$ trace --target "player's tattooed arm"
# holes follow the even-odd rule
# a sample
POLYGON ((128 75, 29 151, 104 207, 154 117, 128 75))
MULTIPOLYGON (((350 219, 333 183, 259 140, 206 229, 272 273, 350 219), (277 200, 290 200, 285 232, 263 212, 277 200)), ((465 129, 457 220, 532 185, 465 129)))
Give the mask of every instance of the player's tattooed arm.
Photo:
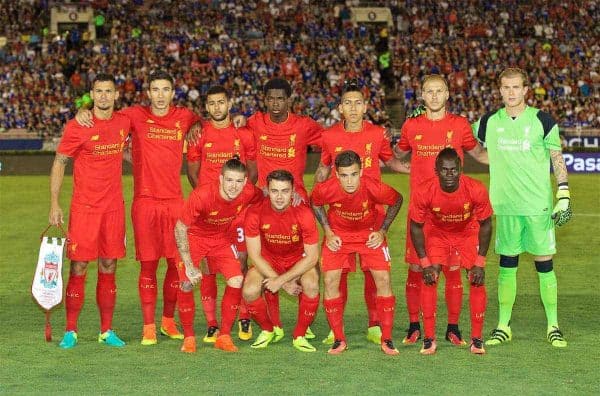
POLYGON ((478 237, 478 255, 485 257, 488 251, 491 239, 492 231, 492 222, 491 217, 487 217, 489 218, 479 221, 480 227, 478 237))
POLYGON ((186 140, 189 146, 190 145, 197 144, 200 139, 202 135, 202 126, 201 121, 196 121, 195 123, 191 125, 186 135, 186 140))
POLYGON ((478 143, 473 149, 467 152, 470 155, 477 161, 483 164, 488 165, 489 165, 489 162, 487 150, 480 144, 478 143))
POLYGON ((396 158, 401 160, 410 161, 410 157, 411 151, 406 151, 402 150, 397 146, 399 145, 395 145, 393 148, 393 152, 396 158))
POLYGON ((550 150, 550 156, 554 173, 556 180, 557 184, 568 183, 568 175, 566 165, 561 150, 550 150))
POLYGON ((193 285, 197 284, 202 277, 201 273, 198 269, 194 267, 190 252, 188 236, 187 231, 188 227, 182 222, 178 220, 175 226, 175 230, 174 230, 177 247, 182 260, 185 266, 186 275, 191 283, 193 285))
POLYGON ((387 207, 386 211, 386 215, 382 224, 381 228, 386 234, 390 226, 397 216, 403 203, 403 198, 400 194, 398 198, 394 204, 387 207))
POLYGON ((410 173, 410 161, 405 159, 404 159, 393 158, 384 163, 387 167, 396 172, 402 173, 406 173, 406 174, 410 173))
POLYGON ((392 223, 396 217, 401 207, 403 200, 402 196, 400 195, 396 202, 392 205, 388 206, 386 210, 386 215, 380 230, 369 233, 368 239, 366 243, 367 247, 373 249, 377 249, 385 240, 386 235, 389 228, 392 223))
POLYGON ((329 166, 322 164, 324 163, 319 162, 318 168, 315 172, 315 177, 314 182, 316 183, 314 184, 323 182, 327 180, 331 172, 331 168, 329 166))
POLYGON ((312 208, 316 218, 321 225, 324 231, 325 237, 325 243, 328 248, 332 251, 336 251, 340 249, 342 242, 341 238, 334 233, 329 224, 325 210, 323 206, 314 206, 313 204, 312 208))
POLYGON ((60 193, 64 177, 65 169, 69 161, 69 157, 60 153, 56 153, 50 176, 50 202, 49 223, 53 225, 58 225, 64 223, 63 212, 60 206, 60 193))

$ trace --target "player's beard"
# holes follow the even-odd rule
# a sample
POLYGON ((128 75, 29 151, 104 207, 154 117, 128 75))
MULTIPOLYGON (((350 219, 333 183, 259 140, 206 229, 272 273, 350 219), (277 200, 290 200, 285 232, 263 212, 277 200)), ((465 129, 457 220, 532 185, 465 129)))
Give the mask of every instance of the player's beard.
POLYGON ((221 122, 225 120, 227 118, 228 114, 224 113, 221 117, 218 118, 210 114, 210 118, 215 122, 221 122))

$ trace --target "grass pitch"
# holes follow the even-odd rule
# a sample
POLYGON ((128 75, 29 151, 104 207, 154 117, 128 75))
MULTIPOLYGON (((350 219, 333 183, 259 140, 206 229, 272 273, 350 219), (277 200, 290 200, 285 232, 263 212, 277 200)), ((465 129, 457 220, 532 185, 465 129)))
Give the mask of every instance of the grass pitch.
MULTIPOLYGON (((343 394, 356 393, 389 394, 598 394, 600 375, 597 368, 600 327, 600 304, 597 269, 600 240, 600 176, 572 175, 570 179, 575 215, 572 221, 557 232, 558 248, 555 263, 559 284, 559 321, 570 345, 564 350, 552 348, 545 340, 545 317, 539 297, 537 276, 530 256, 522 255, 518 277, 518 294, 512 321, 514 341, 499 347, 489 347, 485 356, 473 356, 464 348, 451 347, 443 338, 446 321, 442 284, 439 289, 438 336, 438 354, 426 357, 418 353, 419 346, 402 347, 400 342, 408 322, 403 293, 407 270, 403 262, 406 211, 404 207, 389 234, 393 265, 393 285, 397 299, 394 337, 401 353, 398 357, 387 357, 365 339, 366 315, 362 293, 362 273, 350 277, 350 296, 346 316, 346 329, 350 349, 342 356, 328 356, 320 340, 329 332, 322 309, 312 327, 318 337, 314 344, 319 350, 311 355, 292 349, 290 336, 295 319, 297 303, 288 297, 280 299, 286 336, 280 343, 259 351, 251 350, 248 343, 236 340, 240 353, 227 354, 200 343, 205 326, 198 303, 196 326, 200 350, 192 356, 179 352, 180 342, 160 338, 157 346, 143 347, 139 344, 142 325, 137 288, 138 265, 134 259, 133 234, 128 220, 128 257, 119 263, 117 280, 119 292, 113 327, 128 344, 122 351, 108 348, 96 343, 99 321, 95 300, 96 269, 91 264, 87 280, 86 301, 79 323, 79 346, 65 352, 56 346, 64 330, 64 307, 57 307, 53 314, 53 343, 46 343, 43 336, 44 320, 42 312, 32 300, 30 290, 39 248, 39 234, 46 226, 49 203, 48 178, 35 176, 0 177, 0 318, 2 337, 0 344, 0 393, 11 394, 142 394, 192 393, 205 394, 343 394)), ((496 278, 498 257, 491 251, 488 256, 487 286, 489 299, 485 328, 486 336, 495 325, 497 318, 496 278)), ((386 175, 385 180, 404 193, 408 190, 406 176, 386 175)), ((62 207, 67 213, 72 179, 66 177, 63 189, 62 207)), ((460 327, 468 337, 468 300, 465 295, 460 327)), ((132 178, 124 177, 127 209, 131 204, 132 178)), ((69 264, 65 262, 63 277, 66 284, 69 264)), ((160 264, 159 279, 163 278, 165 266, 160 264)), ((487 175, 477 176, 487 183, 487 175)))

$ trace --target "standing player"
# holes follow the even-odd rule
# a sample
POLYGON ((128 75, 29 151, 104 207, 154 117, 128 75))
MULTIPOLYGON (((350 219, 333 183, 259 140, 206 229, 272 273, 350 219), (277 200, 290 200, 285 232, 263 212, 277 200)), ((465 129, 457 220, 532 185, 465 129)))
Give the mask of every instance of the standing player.
POLYGON ((127 117, 113 111, 118 94, 113 76, 99 73, 94 80, 90 94, 94 102, 92 114, 95 125, 92 129, 82 127, 72 120, 67 123, 54 161, 50 177, 51 203, 49 222, 55 226, 63 222, 63 213, 59 203, 60 192, 68 159, 74 157, 74 185, 70 211, 67 254, 71 262, 69 279, 67 284, 65 304, 67 321, 65 334, 59 346, 65 349, 74 347, 77 343, 77 321, 84 302, 85 280, 89 261, 98 259, 98 276, 96 292, 101 321, 98 342, 115 347, 122 347, 126 344, 112 331, 112 321, 116 297, 115 275, 117 259, 125 256, 125 216, 121 177, 122 173, 123 149, 132 124, 127 117))
POLYGON ((316 267, 318 259, 318 232, 313 214, 307 205, 291 206, 294 186, 294 178, 291 173, 285 170, 275 170, 268 175, 266 181, 269 198, 248 210, 245 225, 248 253, 254 265, 248 272, 244 283, 243 294, 251 314, 262 330, 251 348, 265 348, 275 338, 274 325, 267 310, 266 302, 261 294, 264 286, 266 294, 277 294, 281 288, 292 295, 299 295, 298 319, 293 334, 293 347, 302 352, 313 352, 317 350, 305 339, 306 331, 314 319, 319 303, 319 276, 316 267))
MULTIPOLYGON (((258 187, 265 188, 267 175, 274 170, 283 169, 289 170, 294 178, 294 192, 307 201, 308 197, 304 186, 303 177, 306 164, 307 150, 310 145, 320 145, 323 128, 311 118, 294 114, 290 110, 290 100, 292 89, 288 81, 280 78, 273 78, 265 84, 263 91, 265 96, 264 101, 268 113, 257 112, 248 119, 248 126, 254 134, 257 153, 258 187)), ((283 338, 284 334, 279 313, 278 294, 265 293, 271 318, 275 327, 275 336, 272 342, 277 342, 283 338)), ((314 337, 309 328, 308 338, 314 337)))
POLYGON ((322 270, 324 274, 325 294, 324 305, 329 324, 334 333, 335 340, 328 352, 332 354, 342 353, 347 347, 344 331, 343 315, 345 303, 339 289, 341 275, 349 254, 358 254, 364 271, 370 271, 374 279, 377 291, 376 304, 381 331, 381 349, 388 355, 399 354, 392 341, 392 333, 395 305, 395 299, 391 287, 389 250, 385 238, 389 227, 399 212, 402 202, 402 196, 391 187, 377 180, 362 176, 361 159, 354 151, 345 151, 338 154, 335 159, 336 177, 316 185, 311 196, 311 203, 316 216, 325 231, 325 239, 322 249, 322 270), (383 222, 380 226, 377 219, 376 205, 388 205, 383 222), (325 215, 324 205, 330 206, 325 215))
MULTIPOLYGON (((202 184, 210 184, 218 181, 224 163, 235 156, 245 163, 248 169, 248 178, 251 184, 255 184, 257 180, 256 159, 256 152, 252 133, 248 128, 234 128, 229 112, 232 105, 231 99, 226 89, 221 86, 212 86, 207 93, 205 108, 211 120, 202 124, 202 135, 198 142, 188 147, 187 156, 187 173, 190 183, 194 188, 202 184)), ((207 321, 207 333, 203 340, 212 343, 216 341, 218 328, 216 317, 216 307, 217 289, 216 274, 206 273, 200 283, 203 310, 207 321)), ((237 224, 232 228, 235 232, 235 243, 243 273, 247 272, 247 257, 243 226, 245 214, 241 213, 236 220, 237 224)), ((242 300, 240 308, 240 316, 238 336, 243 340, 249 340, 252 336, 250 317, 242 300)))
MULTIPOLYGON (((394 157, 385 129, 364 120, 367 109, 367 104, 356 79, 345 83, 339 108, 343 121, 334 125, 323 133, 321 160, 315 174, 315 183, 324 182, 330 175, 334 157, 342 151, 351 150, 357 153, 362 161, 362 168, 364 177, 370 177, 377 181, 381 181, 380 161, 392 169, 398 171, 408 173, 409 170, 404 163, 394 157)), ((377 315, 376 303, 377 291, 376 286, 370 271, 366 270, 364 274, 364 295, 367 307, 369 321, 367 333, 367 339, 377 344, 381 344, 381 331, 377 315)), ((344 268, 340 282, 340 292, 345 302, 347 299, 347 280, 349 271, 354 271, 355 263, 355 254, 350 254, 349 259, 349 268, 344 268)), ((323 342, 331 345, 334 341, 333 332, 323 342)), ((382 221, 384 215, 382 207, 378 209, 382 221)))
POLYGON ((436 352, 435 328, 437 305, 437 280, 442 266, 458 266, 466 269, 469 273, 470 285, 471 353, 484 354, 482 331, 487 298, 484 283, 484 266, 492 230, 491 219, 492 211, 487 191, 482 183, 467 176, 461 175, 461 161, 456 150, 447 147, 437 155, 435 168, 437 176, 423 186, 414 194, 413 209, 410 226, 411 238, 423 269, 423 284, 421 288, 421 306, 423 317, 425 336, 421 354, 432 354, 436 352), (479 223, 479 231, 469 225, 475 222, 479 223), (429 226, 424 233, 424 224, 429 226))
POLYGON ((175 228, 177 244, 182 261, 178 270, 181 284, 178 299, 179 313, 185 336, 181 351, 191 353, 196 352, 196 345, 194 327, 195 305, 193 291, 193 287, 203 276, 197 268, 203 259, 207 260, 208 273, 215 274, 219 272, 225 277, 227 285, 222 300, 220 333, 214 344, 215 348, 230 352, 238 351, 231 338, 230 331, 238 312, 241 296, 241 289, 243 281, 243 275, 231 237, 231 226, 236 217, 251 203, 258 202, 263 195, 261 190, 247 183, 247 168, 238 158, 229 160, 223 165, 219 181, 203 185, 193 191, 185 203, 181 219, 177 221, 175 228))
MULTIPOLYGON (((150 107, 137 105, 119 111, 132 121, 132 150, 134 189, 134 196, 131 210, 136 248, 136 258, 141 264, 138 286, 144 323, 141 345, 152 345, 157 344, 155 320, 155 315, 157 296, 157 285, 156 272, 160 258, 165 257, 167 261, 167 269, 163 285, 163 312, 160 331, 164 335, 174 339, 182 339, 183 335, 177 329, 174 319, 174 314, 179 284, 176 262, 177 249, 173 232, 175 223, 179 216, 183 202, 180 177, 182 162, 184 138, 193 124, 201 119, 188 109, 171 105, 174 94, 174 83, 172 77, 161 69, 149 75, 147 94, 151 103, 150 107)), ((89 113, 79 111, 77 118, 78 122, 83 125, 89 125, 88 119, 89 113)))
MULTIPOLYGON (((448 84, 441 75, 428 75, 422 81, 422 97, 425 107, 425 113, 407 120, 402 127, 401 137, 395 148, 396 155, 403 159, 411 153, 411 174, 410 178, 411 202, 413 195, 424 182, 434 177, 435 159, 440 150, 446 147, 455 148, 462 162, 464 150, 480 162, 487 163, 487 154, 474 138, 467 119, 447 112, 446 105, 449 97, 448 84)), ((418 257, 412 244, 409 234, 412 203, 409 203, 407 222, 406 245, 405 259, 409 266, 406 284, 406 299, 410 322, 407 334, 403 341, 404 344, 414 344, 421 336, 419 317, 420 288, 422 275, 418 257)), ((446 281, 445 294, 448 311, 448 325, 445 338, 455 345, 465 345, 458 324, 462 302, 462 283, 459 270, 452 271, 443 266, 446 281)))
POLYGON ((512 339, 510 324, 512 309, 516 296, 516 277, 519 254, 525 251, 533 255, 539 278, 540 292, 547 319, 547 340, 555 347, 566 347, 567 343, 558 326, 557 309, 557 284, 552 258, 556 251, 554 225, 561 226, 571 218, 570 197, 567 170, 562 156, 558 125, 549 114, 527 105, 525 101, 527 90, 527 76, 521 69, 507 68, 499 76, 500 91, 505 107, 485 115, 474 126, 474 133, 487 148, 490 159, 490 196, 496 217, 497 230, 495 250, 500 256, 500 267, 498 281, 499 321, 486 345, 497 345, 512 339), (552 211, 552 192, 549 170, 551 162, 558 188, 556 196, 558 201, 552 211))

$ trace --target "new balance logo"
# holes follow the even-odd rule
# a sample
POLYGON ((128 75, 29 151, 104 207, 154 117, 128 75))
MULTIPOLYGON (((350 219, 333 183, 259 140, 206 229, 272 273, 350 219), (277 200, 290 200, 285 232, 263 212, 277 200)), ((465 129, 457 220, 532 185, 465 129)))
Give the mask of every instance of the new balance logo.
POLYGON ((146 123, 150 124, 154 124, 155 123, 152 119, 148 119, 147 118, 146 123))

